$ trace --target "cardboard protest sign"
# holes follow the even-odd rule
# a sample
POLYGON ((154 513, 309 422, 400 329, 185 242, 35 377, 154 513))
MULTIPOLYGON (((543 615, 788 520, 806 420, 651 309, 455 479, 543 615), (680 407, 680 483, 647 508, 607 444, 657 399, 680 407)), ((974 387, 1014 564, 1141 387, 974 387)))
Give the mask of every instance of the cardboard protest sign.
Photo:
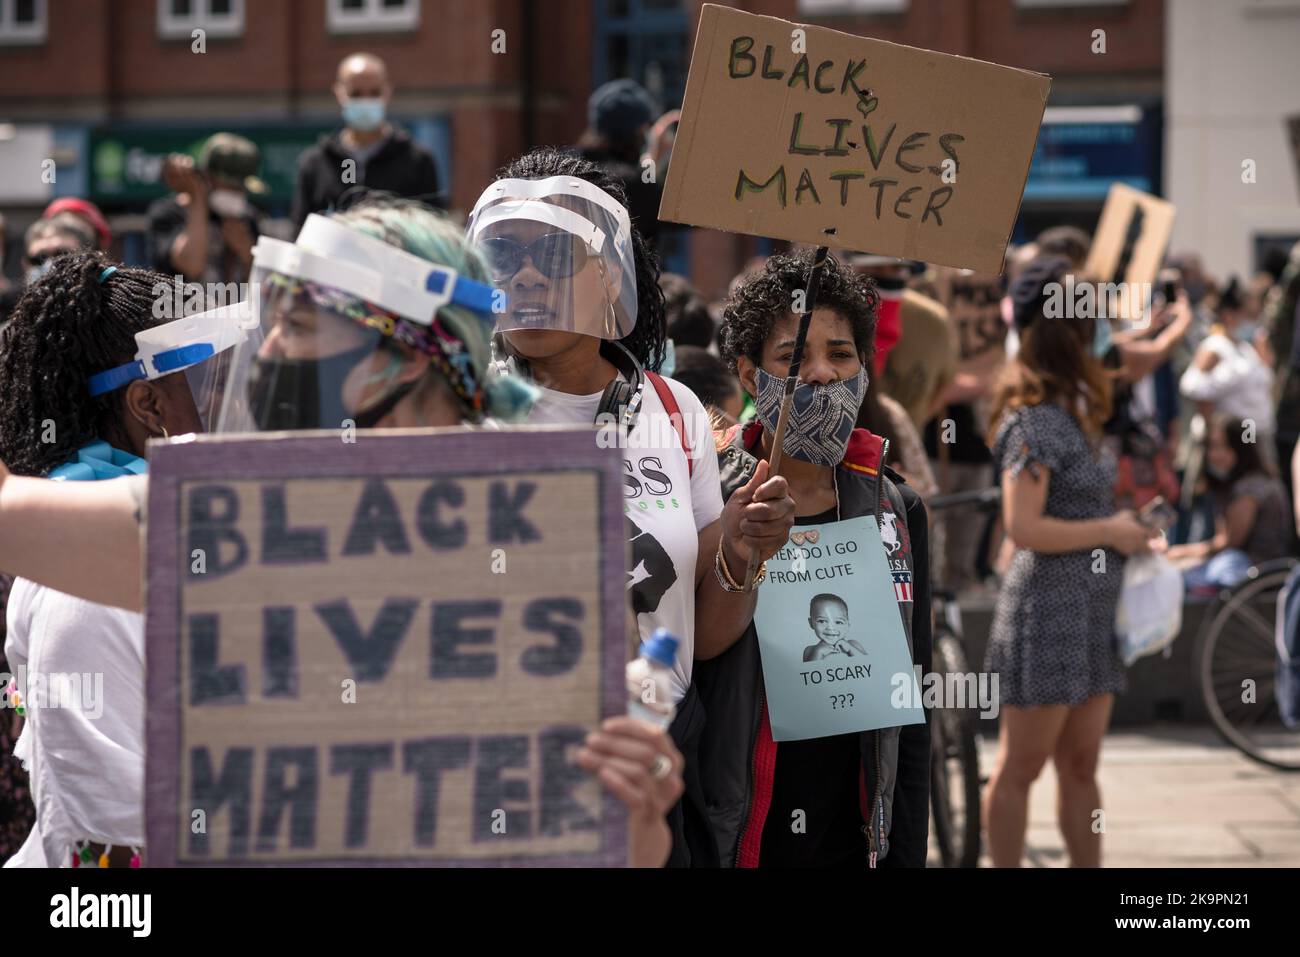
POLYGON ((1050 85, 1048 76, 707 4, 702 9, 682 114, 660 210, 660 219, 730 231, 928 261, 997 274, 1019 206, 1050 85))
POLYGON ((779 741, 806 739, 924 722, 921 706, 899 702, 920 702, 910 649, 899 612, 900 603, 911 613, 913 595, 910 569, 890 570, 880 528, 870 515, 844 521, 800 527, 792 533, 790 542, 768 562, 768 579, 759 591, 755 619, 773 739, 779 741))
POLYGON ((1176 210, 1174 204, 1121 183, 1111 185, 1090 249, 1084 272, 1091 278, 1103 284, 1125 284, 1125 292, 1098 292, 1099 299, 1104 293, 1115 318, 1130 319, 1139 317, 1150 302, 1152 287, 1162 263, 1171 234, 1176 210))
POLYGON ((1004 277, 995 273, 980 273, 963 270, 942 268, 936 271, 934 290, 937 297, 947 309, 959 346, 959 359, 963 361, 976 358, 994 349, 1002 349, 1006 339, 1007 325, 1003 319, 1001 301, 1005 291, 1004 277))
POLYGON ((472 431, 447 429, 363 434, 349 445, 337 435, 207 437, 155 447, 150 460, 146 626, 148 665, 146 820, 150 865, 264 864, 619 865, 626 859, 623 807, 573 762, 573 751, 602 718, 625 711, 624 667, 628 657, 620 456, 584 430, 472 431))

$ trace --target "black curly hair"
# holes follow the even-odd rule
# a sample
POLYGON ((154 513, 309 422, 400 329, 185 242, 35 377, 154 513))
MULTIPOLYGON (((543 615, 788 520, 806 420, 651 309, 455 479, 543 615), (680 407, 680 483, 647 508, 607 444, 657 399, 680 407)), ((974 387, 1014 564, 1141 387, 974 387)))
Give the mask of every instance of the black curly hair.
MULTIPOLYGON (((812 249, 792 254, 776 254, 767 259, 763 270, 751 276, 734 291, 725 308, 719 335, 720 352, 732 371, 738 374, 737 359, 746 355, 757 366, 761 366, 763 348, 776 321, 791 314, 794 292, 806 289, 814 253, 812 249)), ((872 280, 839 263, 833 256, 827 256, 823 268, 814 309, 832 309, 849 321, 862 364, 869 368, 873 356, 876 325, 880 299, 872 280)))
POLYGON ((119 448, 127 446, 123 426, 125 390, 119 389, 97 397, 90 396, 87 380, 94 374, 132 361, 136 353, 135 334, 161 323, 153 314, 156 283, 167 284, 167 278, 147 270, 120 266, 101 284, 100 275, 112 262, 96 251, 59 256, 43 278, 26 288, 0 338, 0 457, 14 474, 40 476, 67 461, 81 446, 100 438, 119 448))
MULTIPOLYGON (((661 269, 659 258, 633 224, 631 230, 636 275, 637 317, 633 332, 619 341, 648 369, 657 371, 663 362, 666 337, 665 297, 658 283, 661 269)), ((589 161, 575 153, 551 147, 540 147, 514 160, 501 170, 498 178, 543 179, 555 176, 573 176, 591 183, 609 194, 626 208, 628 203, 625 189, 605 168, 589 161)))

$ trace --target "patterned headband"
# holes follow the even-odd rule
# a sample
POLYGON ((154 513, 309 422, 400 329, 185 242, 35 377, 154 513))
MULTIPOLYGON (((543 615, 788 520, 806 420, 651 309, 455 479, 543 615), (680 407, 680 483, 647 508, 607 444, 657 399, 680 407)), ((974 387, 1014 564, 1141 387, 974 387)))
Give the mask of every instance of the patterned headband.
POLYGON ((472 354, 466 343, 446 327, 437 315, 429 326, 410 320, 337 288, 272 272, 268 277, 270 284, 294 296, 306 294, 316 307, 356 323, 428 356, 432 364, 447 381, 473 420, 478 421, 484 415, 485 399, 483 384, 475 368, 472 354))

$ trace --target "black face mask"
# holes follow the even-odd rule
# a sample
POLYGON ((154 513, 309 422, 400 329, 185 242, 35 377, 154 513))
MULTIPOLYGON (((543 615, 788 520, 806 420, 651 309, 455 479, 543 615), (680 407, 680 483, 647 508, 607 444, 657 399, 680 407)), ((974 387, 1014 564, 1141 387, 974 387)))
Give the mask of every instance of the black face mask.
POLYGON ((248 387, 250 409, 258 430, 265 431, 342 428, 344 420, 354 417, 343 405, 342 386, 349 372, 375 350, 368 344, 339 354, 320 359, 296 360, 254 357, 248 387))
POLYGON ((336 355, 314 360, 265 359, 254 357, 248 388, 250 408, 260 431, 281 431, 341 428, 345 420, 351 419, 357 428, 372 428, 415 388, 415 381, 400 386, 371 408, 352 414, 342 403, 343 382, 352 369, 374 351, 374 346, 366 345, 336 355))

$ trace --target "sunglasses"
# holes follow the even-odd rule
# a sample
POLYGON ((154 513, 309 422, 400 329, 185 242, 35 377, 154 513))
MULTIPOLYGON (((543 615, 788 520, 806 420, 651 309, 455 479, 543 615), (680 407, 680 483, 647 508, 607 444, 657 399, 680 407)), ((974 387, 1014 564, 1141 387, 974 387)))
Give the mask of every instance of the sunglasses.
POLYGON ((523 266, 526 256, 537 270, 549 278, 556 279, 569 277, 584 269, 588 258, 587 244, 577 237, 567 232, 547 233, 528 245, 507 237, 493 238, 480 241, 479 247, 486 257, 494 278, 499 281, 513 277, 523 266))

